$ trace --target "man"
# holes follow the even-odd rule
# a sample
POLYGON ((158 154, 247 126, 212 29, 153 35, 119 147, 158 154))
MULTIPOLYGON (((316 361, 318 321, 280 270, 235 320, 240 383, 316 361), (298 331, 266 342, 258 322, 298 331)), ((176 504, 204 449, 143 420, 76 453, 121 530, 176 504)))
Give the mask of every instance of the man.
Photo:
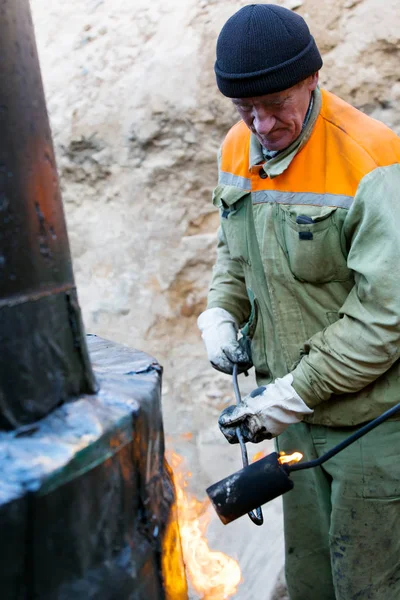
MULTIPOLYGON (((215 71, 219 90, 235 104, 241 118, 224 140, 219 159, 219 182, 212 200, 221 212, 217 259, 210 288, 208 306, 198 321, 212 365, 228 374, 236 362, 243 371, 253 363, 259 388, 222 413, 218 424, 229 442, 236 443, 235 429, 238 425, 247 441, 256 442, 276 436, 278 451, 302 451, 306 460, 318 457, 365 423, 400 401, 400 140, 392 131, 318 86, 318 73, 323 61, 306 24, 299 15, 276 5, 246 5, 228 20, 218 38, 215 71), (251 339, 251 357, 242 340, 251 339), (239 329, 244 337, 238 343, 239 329)), ((293 474, 295 490, 283 496, 286 552, 286 574, 291 600, 400 600, 400 424, 397 419, 386 422, 321 467, 293 474)))

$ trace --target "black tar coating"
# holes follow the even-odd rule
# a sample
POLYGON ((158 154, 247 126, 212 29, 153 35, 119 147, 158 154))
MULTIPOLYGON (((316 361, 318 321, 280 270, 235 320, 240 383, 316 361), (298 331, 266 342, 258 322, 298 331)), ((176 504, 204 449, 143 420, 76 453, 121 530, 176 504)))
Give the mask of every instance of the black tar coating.
MULTIPOLYGON (((93 336, 88 336, 88 344, 96 378, 101 388, 96 396, 80 396, 75 402, 64 404, 40 421, 15 431, 0 433, 0 560, 2 567, 0 574, 0 597, 9 600, 36 598, 43 600, 86 600, 90 598, 98 600, 165 600, 160 569, 162 540, 167 522, 175 518, 171 510, 174 497, 172 483, 164 462, 164 443, 161 404, 161 367, 150 356, 93 336)), ((173 558, 182 568, 176 570, 176 578, 184 571, 178 543, 173 558)), ((179 588, 186 583, 177 581, 179 588)))

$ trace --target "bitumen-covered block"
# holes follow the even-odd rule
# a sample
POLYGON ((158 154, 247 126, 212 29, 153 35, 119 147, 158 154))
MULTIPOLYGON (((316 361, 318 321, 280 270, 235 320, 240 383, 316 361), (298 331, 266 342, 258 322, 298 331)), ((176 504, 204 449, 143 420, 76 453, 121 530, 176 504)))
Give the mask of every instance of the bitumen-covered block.
MULTIPOLYGON (((169 598, 163 583, 162 554, 164 535, 171 518, 175 519, 174 495, 170 472, 165 465, 161 397, 162 369, 155 359, 141 352, 92 336, 88 336, 88 347, 99 389, 98 394, 81 396, 59 407, 41 421, 14 431, 0 433, 0 559, 2 566, 0 574, 0 597, 5 600, 39 599, 44 600, 112 600, 161 600, 169 598)), ((173 553, 174 571, 182 580, 176 582, 180 595, 173 600, 185 600, 187 596, 179 537, 173 553)))

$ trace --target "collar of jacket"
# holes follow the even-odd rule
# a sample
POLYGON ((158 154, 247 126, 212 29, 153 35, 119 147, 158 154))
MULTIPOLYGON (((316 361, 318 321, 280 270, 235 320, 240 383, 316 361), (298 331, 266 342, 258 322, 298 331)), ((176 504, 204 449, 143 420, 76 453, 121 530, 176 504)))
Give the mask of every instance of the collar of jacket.
POLYGON ((313 93, 313 106, 309 120, 298 138, 287 148, 274 157, 269 160, 265 161, 262 151, 262 147, 255 135, 251 133, 250 141, 249 160, 249 165, 250 169, 256 165, 263 164, 265 171, 271 179, 283 173, 289 166, 294 157, 307 142, 310 137, 321 109, 322 101, 320 88, 318 86, 313 93))

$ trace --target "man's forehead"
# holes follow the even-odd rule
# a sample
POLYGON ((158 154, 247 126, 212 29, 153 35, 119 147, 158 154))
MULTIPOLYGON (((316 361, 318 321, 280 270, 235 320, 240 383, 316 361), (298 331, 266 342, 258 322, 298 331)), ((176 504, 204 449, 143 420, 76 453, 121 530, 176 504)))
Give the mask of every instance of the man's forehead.
POLYGON ((290 97, 295 89, 294 87, 283 91, 265 95, 252 97, 238 98, 232 98, 232 103, 239 105, 267 104, 274 104, 279 103, 290 97))

